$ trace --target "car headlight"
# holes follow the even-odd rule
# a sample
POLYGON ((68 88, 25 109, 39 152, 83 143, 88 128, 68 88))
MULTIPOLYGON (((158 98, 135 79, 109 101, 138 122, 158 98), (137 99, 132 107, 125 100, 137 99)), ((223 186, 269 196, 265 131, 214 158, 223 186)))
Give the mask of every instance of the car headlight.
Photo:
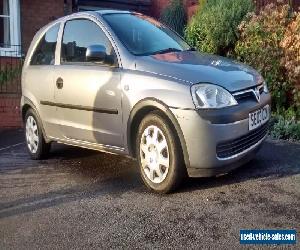
POLYGON ((269 93, 268 87, 266 82, 264 82, 263 85, 263 89, 264 93, 269 93))
POLYGON ((221 87, 216 85, 210 84, 196 84, 191 87, 191 91, 194 104, 195 104, 196 108, 201 109, 215 109, 220 108, 237 105, 238 104, 236 100, 234 98, 228 91, 221 87))

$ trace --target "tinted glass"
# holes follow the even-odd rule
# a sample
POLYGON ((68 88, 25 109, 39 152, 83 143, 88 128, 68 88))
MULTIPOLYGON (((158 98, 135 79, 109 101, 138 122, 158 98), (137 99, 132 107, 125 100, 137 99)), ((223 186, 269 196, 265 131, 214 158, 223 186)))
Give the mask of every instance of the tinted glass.
POLYGON ((11 44, 10 39, 10 18, 8 17, 0 17, 0 47, 10 47, 11 44))
POLYGON ((61 62, 63 63, 86 62, 86 51, 89 46, 94 45, 100 45, 104 46, 106 50, 106 54, 108 55, 108 59, 114 60, 114 50, 110 42, 104 33, 99 26, 95 23, 91 21, 82 19, 78 19, 76 20, 68 21, 65 26, 63 37, 62 45, 61 58, 61 62))
POLYGON ((9 0, 0 0, 0 15, 10 16, 9 15, 9 0))
POLYGON ((174 51, 179 50, 179 51, 186 50, 190 48, 184 40, 174 32, 162 24, 155 20, 149 17, 138 14, 107 14, 102 16, 110 26, 121 41, 127 48, 130 52, 136 55, 145 55, 158 53, 164 50, 173 49, 174 51))
POLYGON ((0 0, 0 41, 0 47, 9 47, 11 46, 10 35, 10 19, 9 14, 10 16, 9 9, 9 1, 7 0, 0 0))
POLYGON ((49 29, 43 37, 39 43, 31 59, 31 65, 53 65, 55 61, 55 52, 57 40, 58 33, 60 25, 61 24, 56 24, 56 25, 49 29))

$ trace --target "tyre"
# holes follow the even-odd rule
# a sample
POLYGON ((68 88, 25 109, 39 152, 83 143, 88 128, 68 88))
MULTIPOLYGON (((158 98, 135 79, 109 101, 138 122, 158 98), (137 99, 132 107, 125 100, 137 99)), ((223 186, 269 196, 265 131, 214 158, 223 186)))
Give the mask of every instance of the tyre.
POLYGON ((180 143, 177 135, 169 121, 163 117, 163 115, 159 112, 155 111, 146 116, 142 121, 138 129, 136 144, 137 153, 136 153, 141 177, 146 186, 156 193, 168 193, 175 190, 180 184, 183 179, 186 175, 186 170, 183 159, 183 155, 180 143))
POLYGON ((37 116, 34 110, 30 109, 26 112, 25 119, 25 135, 26 145, 31 158, 36 160, 45 158, 48 154, 50 150, 50 143, 46 143, 43 134, 41 127, 41 124, 39 124, 39 119, 38 121, 37 116))

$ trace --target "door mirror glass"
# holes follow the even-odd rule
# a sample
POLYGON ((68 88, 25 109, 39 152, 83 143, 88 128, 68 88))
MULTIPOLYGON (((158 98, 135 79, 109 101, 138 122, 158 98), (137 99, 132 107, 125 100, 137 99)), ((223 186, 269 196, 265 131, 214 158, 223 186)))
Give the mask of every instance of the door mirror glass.
POLYGON ((106 53, 106 48, 102 45, 91 45, 90 47, 89 45, 86 51, 86 61, 89 62, 100 62, 102 63, 106 61, 107 54, 106 53))
POLYGON ((106 35, 101 28, 97 24, 90 20, 84 19, 75 19, 66 22, 64 30, 61 48, 61 64, 71 64, 73 63, 78 64, 83 64, 87 63, 96 62, 111 66, 118 66, 117 58, 112 45, 106 35))

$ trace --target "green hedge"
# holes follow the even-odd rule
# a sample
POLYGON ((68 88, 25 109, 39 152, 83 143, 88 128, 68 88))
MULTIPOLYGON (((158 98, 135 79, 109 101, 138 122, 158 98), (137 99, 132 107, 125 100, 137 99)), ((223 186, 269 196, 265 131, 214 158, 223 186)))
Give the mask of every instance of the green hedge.
POLYGON ((253 0, 210 0, 199 9, 188 25, 185 31, 185 37, 189 43, 200 51, 222 55, 228 55, 234 48, 235 44, 238 39, 238 26, 245 17, 247 13, 254 9, 253 0))

